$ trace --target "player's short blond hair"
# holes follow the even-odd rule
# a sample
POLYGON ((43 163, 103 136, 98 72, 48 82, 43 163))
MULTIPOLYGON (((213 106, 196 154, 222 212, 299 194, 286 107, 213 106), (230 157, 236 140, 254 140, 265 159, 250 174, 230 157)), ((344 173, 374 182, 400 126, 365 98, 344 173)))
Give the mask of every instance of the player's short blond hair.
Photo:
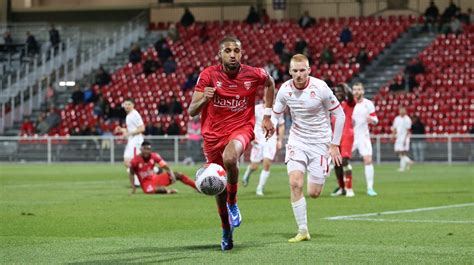
POLYGON ((365 89, 365 88, 363 84, 364 83, 358 82, 357 82, 353 84, 353 87, 358 86, 360 86, 364 91, 365 89))
POLYGON ((290 63, 293 62, 307 62, 309 66, 309 61, 307 57, 308 56, 306 56, 302 54, 296 54, 292 56, 290 63))

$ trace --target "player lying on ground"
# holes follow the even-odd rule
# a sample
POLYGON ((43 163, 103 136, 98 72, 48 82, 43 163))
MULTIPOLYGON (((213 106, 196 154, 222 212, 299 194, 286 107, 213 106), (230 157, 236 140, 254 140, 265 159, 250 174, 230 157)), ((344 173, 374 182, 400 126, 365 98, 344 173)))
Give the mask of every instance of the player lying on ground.
POLYGON ((194 181, 185 175, 177 172, 173 172, 171 168, 167 164, 158 153, 152 152, 151 145, 148 141, 143 141, 141 148, 141 153, 133 158, 130 163, 130 167, 129 178, 132 189, 131 193, 133 194, 136 192, 136 188, 134 184, 134 174, 138 177, 142 189, 145 194, 172 194, 177 192, 175 189, 167 189, 166 187, 172 185, 177 180, 195 189, 196 189, 194 181), (156 164, 167 172, 156 174, 155 175, 154 168, 156 164))

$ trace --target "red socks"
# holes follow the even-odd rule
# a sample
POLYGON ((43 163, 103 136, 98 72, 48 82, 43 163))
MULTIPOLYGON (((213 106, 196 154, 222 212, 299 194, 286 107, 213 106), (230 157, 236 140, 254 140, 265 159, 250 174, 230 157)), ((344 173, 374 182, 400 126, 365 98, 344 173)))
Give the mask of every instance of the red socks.
POLYGON ((232 184, 228 183, 227 186, 227 203, 230 204, 235 204, 237 200, 236 201, 236 196, 238 188, 238 184, 232 184))
POLYGON ((218 207, 218 212, 221 220, 221 224, 222 228, 226 230, 230 230, 229 218, 228 214, 227 207, 223 207, 223 208, 218 207))

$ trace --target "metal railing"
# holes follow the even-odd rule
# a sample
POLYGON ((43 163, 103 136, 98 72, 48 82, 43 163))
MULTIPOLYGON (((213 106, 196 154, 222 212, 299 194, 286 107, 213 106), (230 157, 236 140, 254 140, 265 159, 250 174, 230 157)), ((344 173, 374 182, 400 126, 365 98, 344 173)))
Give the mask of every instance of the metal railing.
MULTIPOLYGON (((0 93, 0 134, 4 132, 5 128, 11 127, 15 121, 21 120, 24 115, 30 115, 33 109, 40 107, 45 98, 45 92, 46 88, 52 80, 57 81, 79 80, 117 54, 130 47, 130 45, 145 36, 148 23, 148 18, 146 12, 143 12, 124 25, 117 31, 97 41, 96 44, 88 49, 79 52, 78 47, 68 40, 66 44, 66 49, 59 49, 58 54, 47 62, 45 53, 41 59, 41 65, 40 67, 35 59, 31 71, 29 64, 26 64, 26 72, 31 73, 20 79, 20 72, 17 73, 19 81, 12 85, 9 77, 7 88, 0 93)), ((51 50, 51 56, 55 52, 51 50)))
MULTIPOLYGON (((40 137, 26 137, 16 136, 12 137, 0 136, 0 162, 40 162, 44 163, 73 162, 101 162, 112 163, 121 162, 126 143, 126 139, 120 137, 104 136, 76 136, 58 137, 54 136, 40 137)), ((453 134, 451 135, 431 135, 412 137, 411 142, 410 156, 419 162, 434 162, 450 164, 460 162, 469 163, 474 161, 474 135, 464 134, 453 134), (415 157, 414 151, 418 153, 415 157)), ((204 162, 204 156, 201 149, 192 149, 192 145, 188 145, 186 136, 147 136, 146 139, 150 141, 155 150, 166 160, 176 163, 183 161, 186 157, 191 156, 195 162, 204 162)), ((390 136, 382 135, 372 136, 374 160, 377 164, 398 161, 397 157, 393 150, 393 145, 390 136)), ((275 162, 284 162, 285 149, 281 149, 276 154, 275 162)), ((357 161, 361 159, 355 153, 352 160, 357 161)), ((247 150, 244 160, 248 161, 249 150, 247 150)))

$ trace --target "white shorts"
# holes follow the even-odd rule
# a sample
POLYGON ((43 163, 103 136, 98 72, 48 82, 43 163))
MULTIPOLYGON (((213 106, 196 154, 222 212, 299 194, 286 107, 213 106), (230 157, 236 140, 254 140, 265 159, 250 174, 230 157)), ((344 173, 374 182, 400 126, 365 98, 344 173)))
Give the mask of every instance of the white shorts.
POLYGON ((143 137, 139 137, 137 138, 133 138, 128 140, 124 153, 124 160, 127 159, 133 159, 134 156, 140 154, 141 150, 141 145, 143 141, 143 137))
POLYGON ((329 144, 322 143, 315 145, 311 146, 307 146, 307 148, 302 148, 302 146, 295 146, 287 144, 286 149, 285 163, 287 164, 287 172, 289 173, 296 170, 304 173, 304 174, 308 171, 307 179, 308 183, 323 185, 327 176, 329 175, 329 144))
POLYGON ((410 142, 410 138, 400 138, 402 139, 397 138, 395 142, 394 148, 395 152, 408 152, 409 150, 410 142))
POLYGON ((258 163, 262 161, 264 159, 274 160, 275 154, 276 156, 276 141, 268 141, 262 140, 265 142, 258 143, 253 145, 251 150, 250 157, 250 161, 254 163, 258 163))
POLYGON ((372 146, 370 138, 366 137, 359 137, 355 136, 354 139, 353 147, 352 151, 355 152, 353 151, 357 150, 361 156, 372 156, 372 146))

